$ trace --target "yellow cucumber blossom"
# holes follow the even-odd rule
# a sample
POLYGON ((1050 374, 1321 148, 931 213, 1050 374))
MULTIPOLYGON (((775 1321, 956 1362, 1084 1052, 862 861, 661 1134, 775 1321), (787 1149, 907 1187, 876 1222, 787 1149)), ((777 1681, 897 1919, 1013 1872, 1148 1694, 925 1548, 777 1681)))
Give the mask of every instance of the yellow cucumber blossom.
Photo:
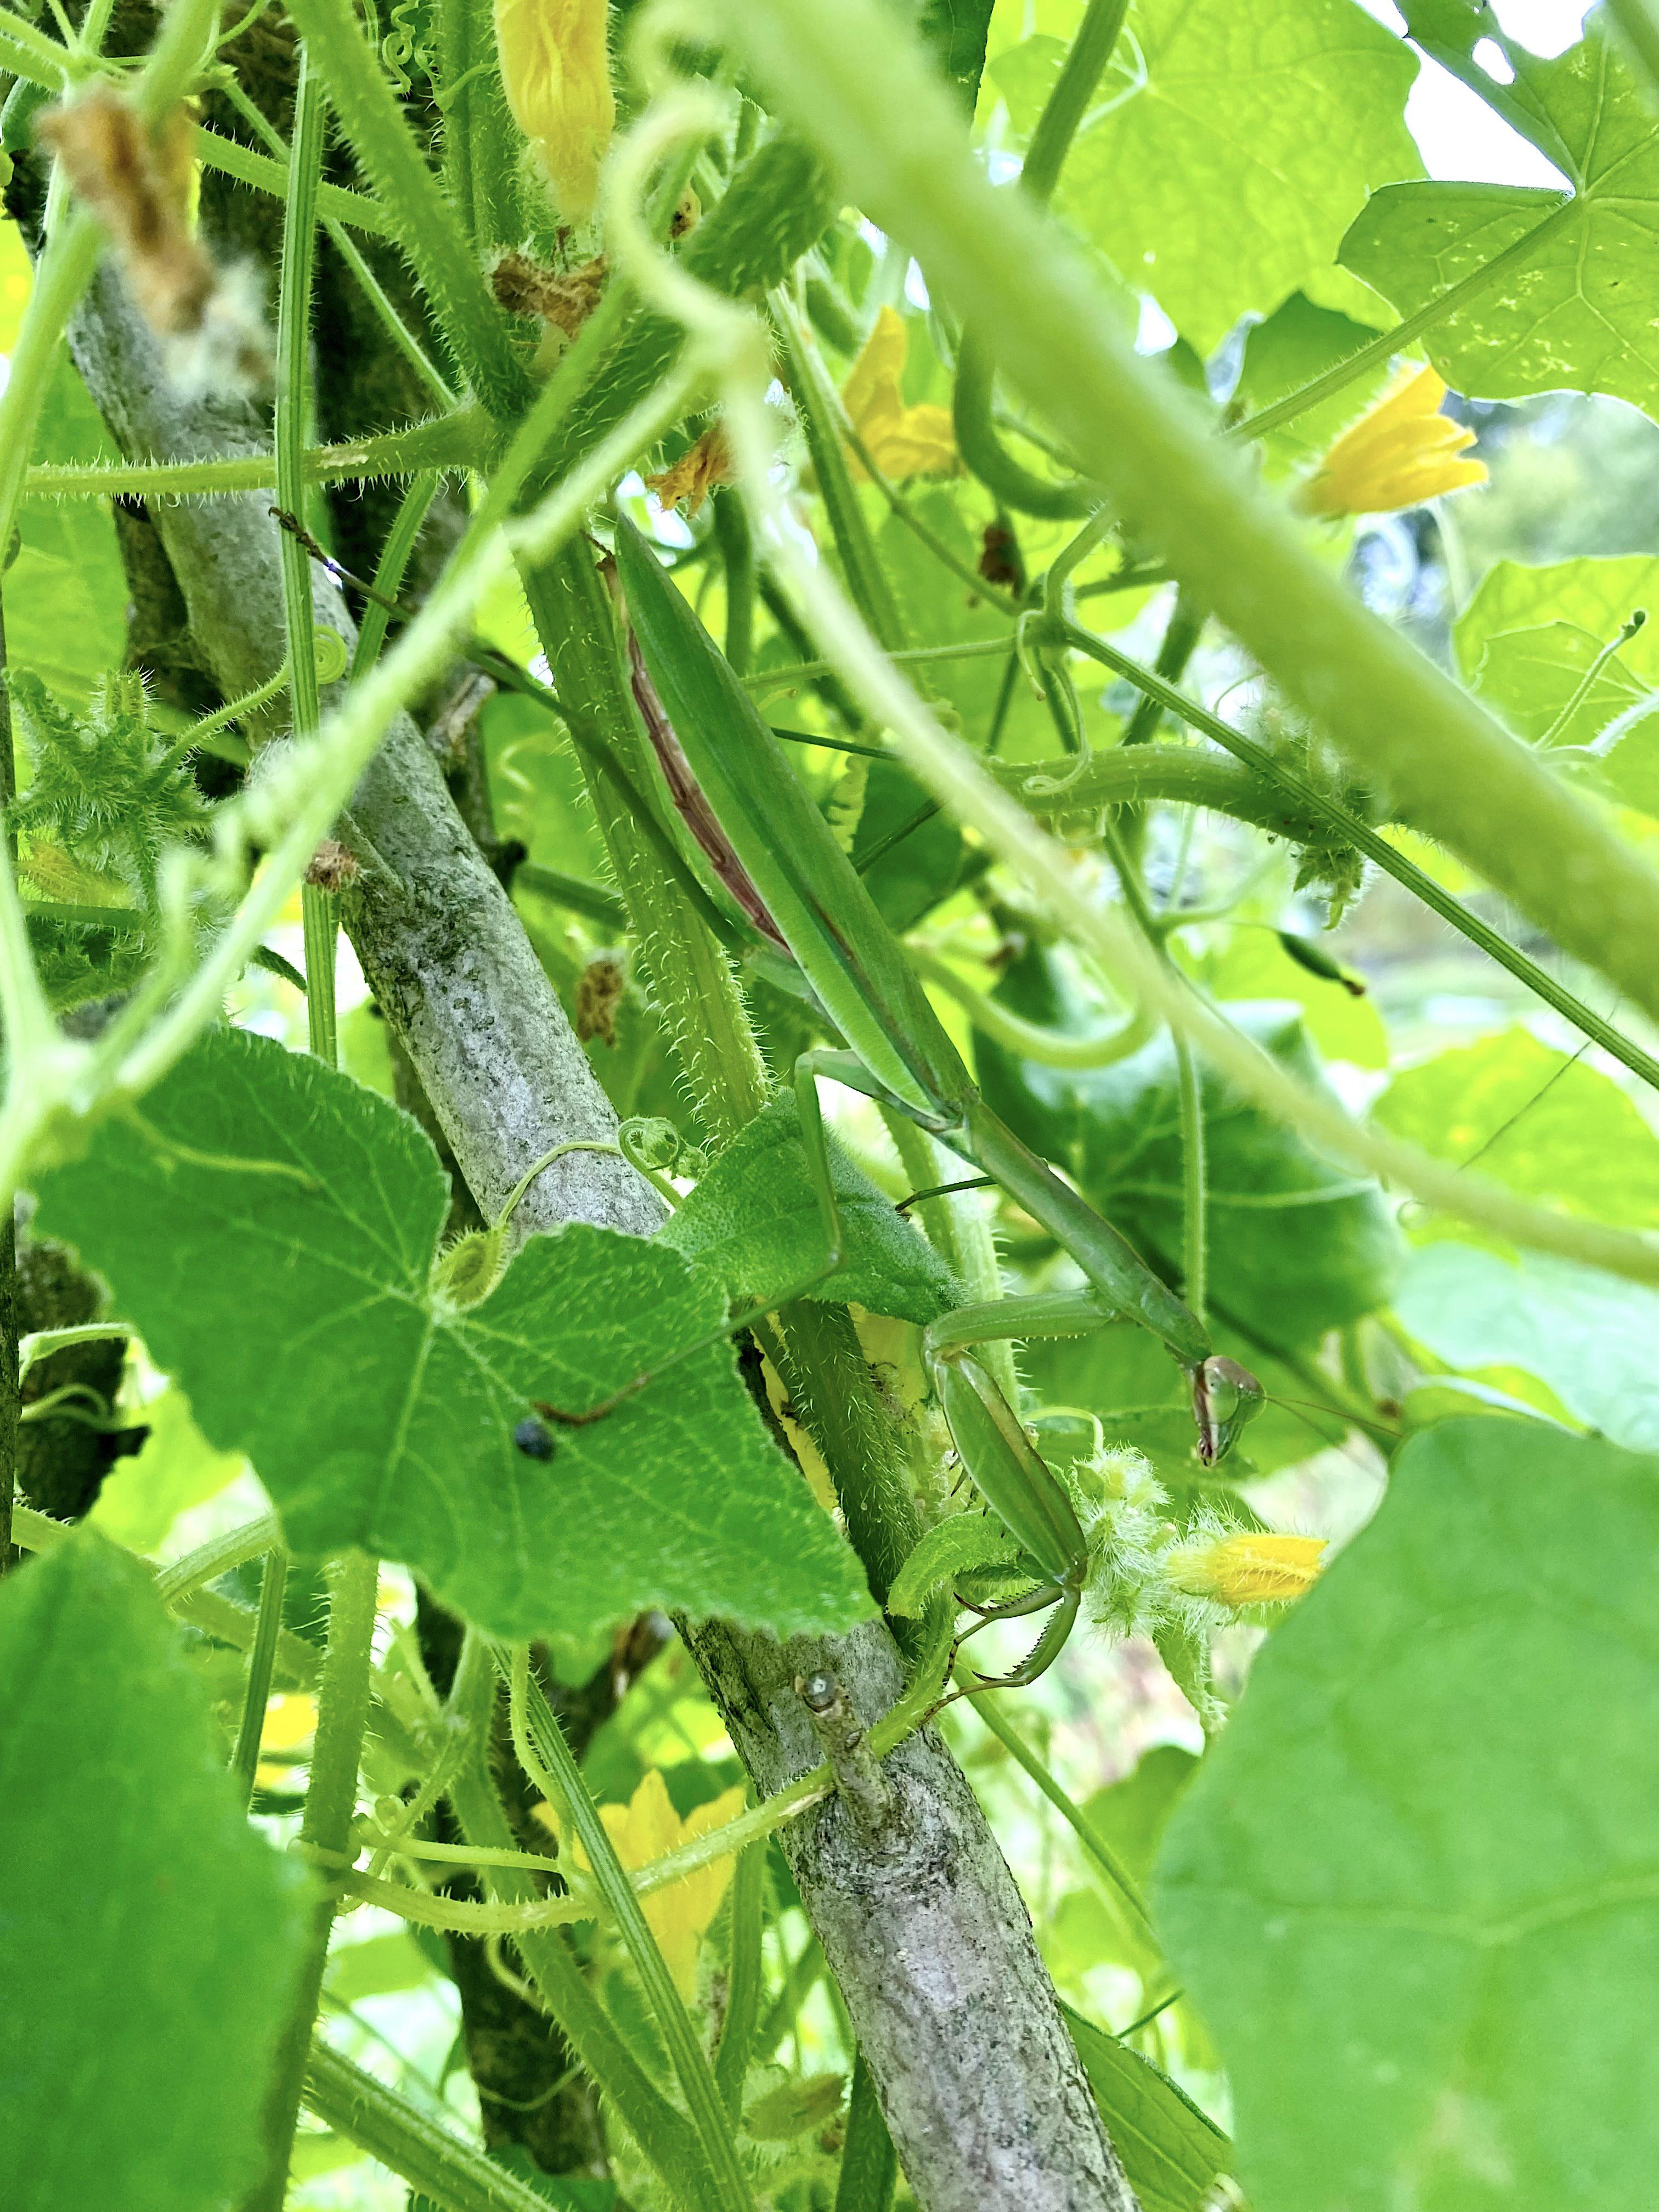
MULTIPOLYGON (((659 1770, 647 1771, 627 1807, 607 1803, 598 1809, 623 1867, 632 1872, 735 1819, 744 1808, 744 1790, 738 1784, 694 1810, 683 1822, 672 1806, 659 1770)), ((641 1900, 642 1911, 682 1996, 689 2002, 695 1996, 696 1960, 702 1940, 720 1906, 731 1878, 733 1862, 729 1856, 716 1860, 666 1887, 648 1893, 641 1900)), ((545 1825, 558 1829, 551 1808, 543 1805, 535 1809, 545 1825)), ((585 1869, 588 1863, 579 1843, 573 1844, 576 1863, 585 1869)))
MULTIPOLYGON (((851 422, 882 475, 898 482, 921 476, 955 474, 961 469, 951 415, 937 404, 906 405, 900 384, 908 353, 908 329, 902 319, 890 306, 883 306, 864 348, 848 375, 842 397, 851 422)), ((860 480, 867 474, 855 453, 848 459, 852 475, 860 480)))
POLYGON ((1289 1601, 1301 1596, 1317 1578, 1327 1543, 1323 1538, 1261 1533, 1243 1533, 1169 1553, 1164 1570, 1175 1589, 1233 1607, 1289 1601))
POLYGON ((591 216, 597 203, 600 166, 614 131, 615 113, 609 51, 610 0, 495 0, 495 19, 502 81, 508 104, 519 128, 535 149, 547 173, 559 210, 574 222, 591 216))
POLYGON ((1437 496, 1487 481, 1484 463, 1456 458, 1475 440, 1475 432, 1438 412, 1448 389, 1436 371, 1425 366, 1403 370, 1381 400, 1331 445, 1315 475, 1302 488, 1300 501, 1305 511, 1325 518, 1391 512, 1414 507, 1437 496))
POLYGON ((1067 1485, 1085 1534, 1091 1560, 1084 1601, 1088 1619, 1113 1638, 1143 1637, 1152 1641, 1207 1733, 1222 1724, 1226 1714, 1212 1687, 1212 1641, 1239 1613, 1301 1596, 1317 1577, 1326 1542, 1322 1538, 1238 1531, 1212 1508, 1195 1514, 1183 1533, 1172 1516, 1170 1495, 1143 1455, 1127 1446, 1097 1450, 1072 1469, 1067 1485))

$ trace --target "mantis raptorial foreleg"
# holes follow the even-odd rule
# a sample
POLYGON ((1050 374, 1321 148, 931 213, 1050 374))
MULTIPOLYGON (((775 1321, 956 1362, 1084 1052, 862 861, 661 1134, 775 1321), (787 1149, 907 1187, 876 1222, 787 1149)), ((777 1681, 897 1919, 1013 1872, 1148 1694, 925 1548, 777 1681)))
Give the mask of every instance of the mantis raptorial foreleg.
MULTIPOLYGON (((927 1329, 922 1352, 964 1472, 1042 1578, 1032 1590, 1001 1605, 975 1608, 985 1622, 1054 1607, 1053 1616, 1024 1662, 981 1686, 1020 1686, 1035 1680, 1058 1657, 1073 1627, 1091 1561, 1088 1541, 1066 1490, 1046 1462, 975 1351, 992 1340, 1084 1335, 1125 1316, 1157 1328, 1192 1376, 1200 1458, 1213 1465, 1263 1401, 1260 1386, 1246 1370, 1223 1356, 1187 1357, 1204 1340, 1200 1326, 1120 1236, 975 1101, 972 1114, 978 1148, 969 1154, 966 1132, 945 1128, 937 1133, 989 1171, 994 1159, 1012 1166, 1020 1200, 1059 1235, 1063 1222, 1095 1265, 1070 1246, 1095 1282, 1090 1291, 1003 1299, 958 1309, 927 1329), (1129 1294, 1114 1297, 1101 1279, 1129 1294)), ((881 1091, 852 1054, 819 1053, 802 1056, 795 1077, 808 1166, 833 1249, 840 1250, 839 1216, 816 1090, 817 1074, 830 1074, 879 1097, 881 1091)))
MULTIPOLYGON (((963 1308, 928 1328, 923 1340, 924 1360, 934 1381, 965 1473, 1045 1579, 1033 1591, 1001 1605, 971 1608, 982 1615, 979 1625, 1054 1606, 1054 1613, 1031 1653, 1007 1675, 986 1680, 981 1686, 1020 1686, 1033 1681, 1053 1662, 1072 1632, 1091 1563, 1088 1542, 1070 1498, 975 1354, 978 1346, 997 1340, 1068 1337, 1088 1334, 1119 1318, 1093 1291, 1009 1298, 963 1308)), ((1200 1432, 1200 1455, 1212 1465, 1263 1401, 1260 1387, 1243 1368, 1225 1357, 1211 1355, 1200 1363, 1194 1376, 1194 1401, 1204 1407, 1200 1432)))

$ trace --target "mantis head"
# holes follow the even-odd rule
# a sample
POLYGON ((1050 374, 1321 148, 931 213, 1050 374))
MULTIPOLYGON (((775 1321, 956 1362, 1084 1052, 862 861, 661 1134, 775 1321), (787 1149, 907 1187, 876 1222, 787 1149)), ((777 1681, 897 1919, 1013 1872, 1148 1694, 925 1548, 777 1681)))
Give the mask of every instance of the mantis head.
POLYGON ((1223 1459, 1237 1440, 1237 1435, 1263 1407, 1265 1393, 1255 1375, 1229 1357, 1214 1355, 1206 1358, 1193 1373, 1193 1407, 1198 1430, 1198 1456, 1205 1466, 1213 1466, 1223 1459))

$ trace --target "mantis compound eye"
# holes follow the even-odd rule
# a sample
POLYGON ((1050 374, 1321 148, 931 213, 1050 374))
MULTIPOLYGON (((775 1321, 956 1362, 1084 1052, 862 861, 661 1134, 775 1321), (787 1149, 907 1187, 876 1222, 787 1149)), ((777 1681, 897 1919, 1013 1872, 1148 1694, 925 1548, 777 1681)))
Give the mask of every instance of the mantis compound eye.
POLYGON ((1212 1355, 1194 1371, 1193 1385, 1194 1413, 1198 1429, 1198 1456, 1205 1466, 1215 1466, 1228 1454, 1241 1431, 1261 1410, 1266 1395, 1258 1379, 1241 1364, 1225 1356, 1212 1355))

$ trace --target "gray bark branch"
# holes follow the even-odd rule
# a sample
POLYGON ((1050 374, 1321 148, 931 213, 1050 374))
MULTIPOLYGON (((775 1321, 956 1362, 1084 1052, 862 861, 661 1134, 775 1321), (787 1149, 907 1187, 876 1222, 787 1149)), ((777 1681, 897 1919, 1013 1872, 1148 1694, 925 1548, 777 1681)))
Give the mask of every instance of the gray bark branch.
MULTIPOLYGON (((617 1119, 505 893, 457 813, 432 750, 408 715, 398 715, 353 797, 352 819, 385 867, 367 865, 347 907, 346 926, 375 998, 402 1039, 482 1212, 492 1219, 524 1170, 556 1145, 575 1139, 614 1141, 617 1119)), ((210 672, 228 700, 252 690, 281 665, 283 630, 278 532, 263 494, 158 503, 151 509, 210 672)), ((155 344, 112 266, 105 264, 73 325, 70 343, 78 366, 115 440, 128 459, 210 459, 269 450, 269 429, 240 404, 185 400, 164 374, 155 344)), ((620 1158, 586 1152, 568 1155, 537 1179, 515 1216, 521 1234, 574 1218, 647 1235, 663 1218, 659 1199, 620 1158)), ((356 632, 331 579, 313 563, 316 618, 352 642, 356 632)))
MULTIPOLYGON (((896 1796, 891 1828, 872 1838, 836 1800, 788 1826, 783 1837, 803 1899, 846 1999, 913 2191, 929 2212, 1135 2212, 1135 2201, 1105 2135, 1034 1942, 1029 1917, 972 1789, 932 1732, 914 1738, 885 1762, 896 1796)), ((616 1121, 507 897, 458 817, 430 750, 408 718, 398 719, 353 800, 353 818, 388 871, 366 868, 349 929, 372 987, 410 1058, 483 1212, 492 1213, 529 1161, 566 1136, 611 1136, 616 1121)), ((770 1794, 822 1756, 793 1680, 814 1667, 836 1672, 866 1727, 902 1688, 898 1654, 884 1627, 875 1622, 847 1638, 789 1647, 710 1623, 691 1632, 692 1648, 761 1793, 770 1794)), ((171 505, 155 517, 205 656, 227 696, 250 690, 276 665, 283 627, 276 532, 258 496, 171 505)), ((118 443, 131 458, 199 458, 256 450, 261 433, 240 410, 180 404, 116 276, 106 270, 75 326, 75 356, 118 443)), ((576 1217, 648 1234, 660 1218, 656 1196, 620 1160, 577 1153, 539 1180, 520 1212, 527 1229, 576 1217)), ((351 634, 334 588, 315 570, 319 618, 351 634)))
MULTIPOLYGON (((844 1793, 785 1826, 779 1836, 803 1902, 843 1995, 908 2179, 927 2212, 1133 2212, 1137 2203, 1107 2137, 1035 1944, 1028 1912, 969 1784, 935 1731, 927 1729, 890 1753, 881 1770, 894 1795, 890 1813, 878 1831, 844 1793)), ((821 1762, 825 1754, 793 1684, 816 1668, 835 1674, 866 1729, 895 1704, 904 1686, 896 1650, 884 1625, 873 1622, 843 1638, 778 1642, 711 1622, 686 1631, 689 1643, 759 1793, 769 1796, 821 1762)))

